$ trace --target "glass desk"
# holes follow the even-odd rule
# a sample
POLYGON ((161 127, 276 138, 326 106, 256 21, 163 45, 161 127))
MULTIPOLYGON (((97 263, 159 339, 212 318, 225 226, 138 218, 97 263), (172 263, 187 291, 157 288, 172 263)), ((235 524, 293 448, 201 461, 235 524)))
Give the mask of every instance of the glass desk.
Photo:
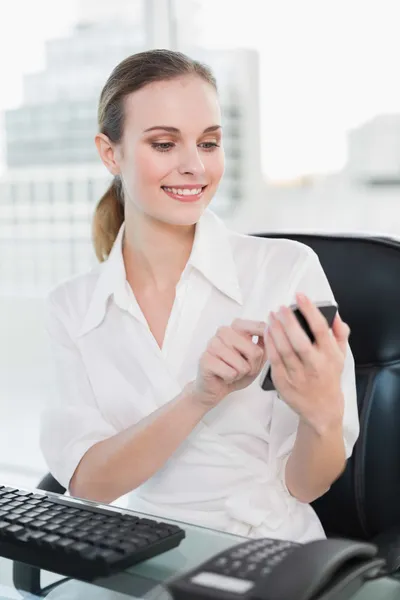
MULTIPOLYGON (((179 547, 133 567, 122 573, 89 584, 75 580, 64 580, 45 597, 52 600, 127 600, 128 598, 142 600, 170 600, 170 596, 161 583, 176 574, 181 573, 200 564, 213 555, 243 541, 244 538, 204 528, 182 523, 177 523, 185 529, 186 537, 179 547)), ((367 583, 353 596, 352 600, 400 600, 400 580, 386 578, 381 580, 367 583)), ((0 600, 17 600, 23 598, 34 600, 39 597, 19 592, 14 588, 12 580, 12 561, 0 557, 0 600)), ((42 587, 53 583, 61 578, 57 575, 42 571, 42 587)), ((135 514, 156 518, 152 515, 135 514)))

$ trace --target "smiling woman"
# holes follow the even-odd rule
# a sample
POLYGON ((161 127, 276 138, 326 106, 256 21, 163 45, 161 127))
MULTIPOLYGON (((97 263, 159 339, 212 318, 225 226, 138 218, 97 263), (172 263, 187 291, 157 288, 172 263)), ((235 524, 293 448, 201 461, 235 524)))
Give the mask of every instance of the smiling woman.
POLYGON ((318 321, 319 312, 312 302, 334 299, 317 258, 308 247, 286 240, 256 238, 229 231, 208 208, 224 172, 221 117, 215 81, 208 68, 181 54, 165 50, 154 50, 130 57, 117 66, 106 83, 100 99, 97 147, 103 162, 115 180, 101 200, 94 217, 94 242, 101 264, 91 272, 67 282, 52 292, 49 303, 49 329, 60 374, 61 403, 50 407, 43 416, 42 447, 52 473, 74 495, 108 503, 128 493, 132 509, 254 537, 274 537, 304 541, 324 536, 321 524, 308 502, 321 495, 340 473, 357 437, 358 425, 353 359, 347 345, 348 329, 338 316, 330 334, 327 325, 318 321), (300 305, 319 342, 314 349, 302 330, 281 310, 266 332, 267 314, 294 302, 299 291, 311 298, 300 305), (263 392, 257 380, 268 357, 271 364, 276 391, 263 392))

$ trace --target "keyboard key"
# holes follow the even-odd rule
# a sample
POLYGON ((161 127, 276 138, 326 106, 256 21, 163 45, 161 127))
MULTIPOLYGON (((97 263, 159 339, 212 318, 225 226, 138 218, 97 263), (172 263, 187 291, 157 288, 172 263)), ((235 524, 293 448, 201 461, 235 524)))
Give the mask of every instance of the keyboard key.
POLYGON ((80 541, 78 540, 86 539, 87 535, 87 532, 78 530, 79 531, 75 531, 69 535, 74 539, 80 541))
POLYGON ((20 525, 24 525, 25 526, 33 522, 35 520, 31 518, 28 518, 24 516, 25 517, 20 518, 18 522, 20 525))
POLYGON ((69 538, 62 538, 56 542, 56 546, 59 548, 66 548, 64 549, 71 548, 75 543, 75 541, 73 539, 69 538))
POLYGON ((47 543, 51 545, 60 540, 61 538, 60 536, 53 534, 48 534, 50 535, 46 535, 43 539, 42 537, 42 541, 47 543))
POLYGON ((59 530, 59 525, 57 524, 50 523, 46 523, 43 528, 46 532, 51 533, 55 532, 59 530))
POLYGON ((9 534, 18 534, 23 532, 24 531, 24 527, 16 524, 12 524, 4 531, 9 534))
POLYGON ((44 537, 46 536, 46 532, 42 531, 30 531, 30 536, 32 540, 40 540, 44 537))
POLYGON ((39 514, 36 518, 36 520, 40 521, 44 523, 50 520, 51 520, 51 515, 47 515, 46 513, 42 514, 39 514))
POLYGON ((27 505, 32 506, 36 506, 41 505, 41 501, 37 499, 31 498, 29 498, 26 502, 27 505))
POLYGON ((72 548, 75 552, 80 553, 85 552, 85 551, 90 549, 92 547, 88 544, 83 542, 78 542, 77 544, 76 542, 72 548))
POLYGON ((28 497, 34 495, 30 492, 28 491, 19 490, 15 490, 15 493, 19 496, 28 497))
POLYGON ((8 521, 9 523, 13 523, 17 521, 20 517, 20 515, 15 515, 12 513, 8 514, 7 513, 4 517, 4 520, 8 521))
POLYGON ((70 527, 65 527, 65 526, 59 528, 58 534, 63 536, 67 536, 71 535, 74 531, 74 529, 70 527))
POLYGON ((43 521, 35 520, 34 520, 29 524, 30 529, 38 530, 42 529, 44 525, 43 521))

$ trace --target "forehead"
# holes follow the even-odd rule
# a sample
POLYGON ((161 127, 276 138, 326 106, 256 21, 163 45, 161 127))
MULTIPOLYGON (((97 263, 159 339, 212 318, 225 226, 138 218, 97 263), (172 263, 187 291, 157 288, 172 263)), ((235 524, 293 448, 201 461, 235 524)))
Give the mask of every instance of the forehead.
POLYGON ((142 132, 147 128, 159 125, 176 127, 182 131, 192 129, 202 131, 212 125, 220 124, 221 119, 220 110, 217 94, 212 85, 198 77, 192 76, 166 81, 154 82, 129 95, 125 99, 125 129, 134 130, 142 132))

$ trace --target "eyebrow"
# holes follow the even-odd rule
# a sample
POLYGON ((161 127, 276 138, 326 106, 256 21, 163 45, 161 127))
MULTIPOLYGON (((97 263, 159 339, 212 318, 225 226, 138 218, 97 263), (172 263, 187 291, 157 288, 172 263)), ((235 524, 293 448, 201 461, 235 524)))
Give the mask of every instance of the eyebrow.
MULTIPOLYGON (((180 133, 180 131, 178 128, 167 126, 154 126, 144 130, 144 133, 149 132, 155 130, 163 130, 172 133, 180 133)), ((221 125, 214 125, 207 128, 202 132, 204 133, 208 133, 216 131, 220 129, 222 129, 221 125)))

